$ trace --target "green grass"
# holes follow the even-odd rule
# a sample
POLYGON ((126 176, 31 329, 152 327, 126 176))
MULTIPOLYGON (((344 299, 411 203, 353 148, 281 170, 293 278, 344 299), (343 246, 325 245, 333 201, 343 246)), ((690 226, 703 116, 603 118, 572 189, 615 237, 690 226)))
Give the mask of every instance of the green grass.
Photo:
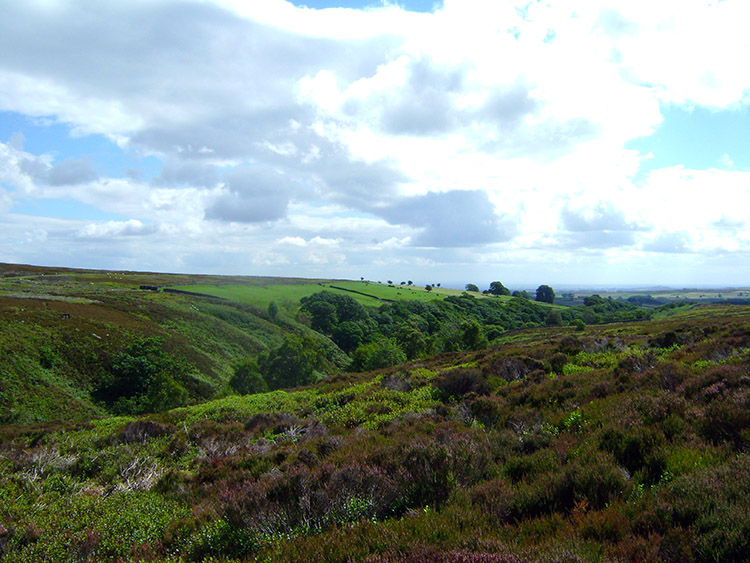
MULTIPOLYGON (((275 284, 262 286, 250 285, 198 285, 178 286, 173 289, 200 293, 265 308, 272 302, 282 306, 293 307, 298 306, 301 299, 323 290, 336 291, 330 288, 329 284, 319 283, 310 283, 308 284, 275 284)), ((366 305, 375 306, 382 304, 379 300, 347 292, 343 292, 366 305)))
MULTIPOLYGON (((422 286, 392 285, 374 282, 341 280, 300 282, 297 279, 296 283, 260 285, 186 285, 172 287, 176 289, 209 295, 265 308, 272 302, 282 305, 296 306, 302 298, 321 291, 329 291, 346 295, 353 298, 365 306, 376 307, 388 301, 407 300, 426 302, 441 300, 449 296, 460 296, 464 291, 450 289, 438 288, 428 291, 422 286)), ((480 293, 471 293, 478 298, 493 298, 507 301, 511 297, 488 297, 480 293)))

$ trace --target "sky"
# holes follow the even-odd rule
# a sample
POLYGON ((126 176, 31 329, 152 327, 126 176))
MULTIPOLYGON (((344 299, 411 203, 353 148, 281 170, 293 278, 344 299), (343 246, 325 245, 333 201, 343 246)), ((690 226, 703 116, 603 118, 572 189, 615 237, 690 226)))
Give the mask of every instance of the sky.
POLYGON ((750 285, 750 37, 746 30, 750 7, 746 0, 564 0, 415 0, 411 1, 159 0, 6 0, 0 20, 0 262, 145 271, 391 280, 459 287, 499 280, 509 287, 667 285, 681 287, 750 285))

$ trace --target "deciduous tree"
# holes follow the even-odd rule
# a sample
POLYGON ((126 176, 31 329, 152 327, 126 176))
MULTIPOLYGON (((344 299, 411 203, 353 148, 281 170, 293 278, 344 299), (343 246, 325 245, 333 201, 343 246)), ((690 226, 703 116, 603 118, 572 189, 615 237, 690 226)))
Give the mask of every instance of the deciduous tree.
POLYGON ((536 301, 550 303, 550 304, 554 302, 555 294, 553 289, 548 285, 540 285, 536 291, 536 301))

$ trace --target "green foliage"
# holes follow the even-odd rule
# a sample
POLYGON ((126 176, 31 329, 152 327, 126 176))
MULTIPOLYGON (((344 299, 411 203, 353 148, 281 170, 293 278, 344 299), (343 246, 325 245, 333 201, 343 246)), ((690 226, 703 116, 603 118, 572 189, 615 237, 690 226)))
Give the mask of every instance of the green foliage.
POLYGON ((229 381, 229 385, 237 394, 244 395, 267 392, 268 386, 260 371, 257 361, 251 358, 247 358, 235 367, 235 373, 229 381))
POLYGON ((465 290, 469 292, 479 292, 479 290, 478 286, 472 283, 467 283, 465 287, 465 290))
POLYGON ((271 301, 268 305, 267 311, 269 319, 273 320, 277 320, 276 319, 279 313, 279 309, 278 306, 275 301, 271 301))
POLYGON ((499 281, 492 281, 487 292, 493 295, 501 295, 510 296, 511 292, 499 281))
POLYGON ((401 349, 396 341, 391 338, 382 337, 370 343, 360 345, 354 352, 352 356, 352 369, 359 371, 367 371, 389 367, 397 365, 407 360, 406 355, 401 349))
POLYGON ((474 320, 469 321, 464 323, 462 327, 462 343, 464 349, 473 350, 477 350, 485 348, 488 344, 488 341, 482 330, 482 328, 478 322, 474 320))
POLYGON ((536 301, 548 303, 553 303, 555 296, 554 290, 548 285, 540 285, 536 291, 536 301))
POLYGON ((288 334, 280 346, 260 356, 258 362, 262 374, 270 389, 276 389, 307 385, 317 381, 325 373, 334 369, 327 357, 324 350, 317 341, 306 335, 288 334))
POLYGON ((162 349, 164 342, 158 338, 145 338, 135 342, 126 350, 114 358, 110 371, 102 379, 96 394, 115 414, 135 414, 165 410, 185 405, 190 397, 184 385, 189 376, 189 368, 182 362, 171 357, 162 349))
POLYGON ((562 316, 559 310, 551 309, 545 318, 545 324, 548 326, 560 326, 562 323, 562 316))

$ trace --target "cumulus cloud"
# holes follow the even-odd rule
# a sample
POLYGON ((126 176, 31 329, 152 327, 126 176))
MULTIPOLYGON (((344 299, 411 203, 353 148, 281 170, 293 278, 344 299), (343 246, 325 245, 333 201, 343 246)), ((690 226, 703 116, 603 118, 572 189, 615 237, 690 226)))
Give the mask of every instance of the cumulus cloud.
POLYGON ((732 220, 727 217, 723 215, 720 219, 712 222, 712 226, 721 231, 730 233, 731 234, 736 233, 741 230, 747 227, 747 221, 743 220, 732 220))
POLYGON ((4 190, 0 188, 0 213, 4 213, 8 211, 12 206, 12 200, 8 193, 4 190))
POLYGON ((110 221, 98 223, 91 223, 76 231, 76 237, 82 239, 105 239, 123 237, 136 237, 149 235, 154 233, 158 230, 156 226, 144 224, 138 220, 133 219, 126 221, 110 221))
POLYGON ((164 162, 160 174, 152 180, 153 184, 159 186, 177 187, 182 186, 189 186, 212 187, 219 181, 219 175, 215 166, 201 162, 187 161, 183 161, 172 159, 164 162))
POLYGON ((49 170, 46 179, 47 183, 53 186, 59 186, 79 184, 93 181, 97 179, 97 175, 88 159, 74 159, 70 158, 54 164, 49 170))
POLYGON ((418 246, 445 247, 460 247, 503 242, 509 240, 516 233, 516 224, 514 219, 497 215, 485 192, 477 190, 453 191, 441 193, 430 193, 401 199, 376 212, 392 224, 408 225, 418 230, 412 242, 418 246))
POLYGON ((623 211, 614 207, 612 203, 599 201, 596 205, 572 209, 568 203, 560 210, 560 232, 550 244, 567 249, 589 249, 597 251, 632 246, 638 241, 637 232, 648 230, 645 226, 635 221, 628 221, 623 211))
POLYGON ((258 167, 240 167, 226 174, 225 178, 228 191, 222 194, 206 211, 206 218, 216 220, 245 223, 253 223, 278 220, 285 217, 290 199, 296 189, 295 183, 287 177, 272 170, 258 167))
POLYGON ((650 134, 661 121, 663 103, 724 109, 748 105, 750 74, 737 71, 750 57, 744 26, 745 0, 710 2, 579 0, 561 3, 446 0, 428 14, 414 14, 391 4, 360 10, 299 8, 283 0, 260 2, 151 0, 132 3, 102 2, 86 7, 74 3, 14 2, 5 7, 0 28, 0 109, 68 126, 72 135, 102 134, 128 156, 156 158, 162 168, 123 170, 122 177, 101 177, 108 163, 48 148, 31 155, 20 135, 0 146, 0 209, 12 215, 11 201, 38 198, 74 200, 129 220, 47 227, 49 249, 65 239, 113 241, 112 249, 137 255, 126 242, 157 231, 178 248, 183 239, 222 241, 181 256, 174 266, 288 269, 357 265, 377 254, 384 263, 452 268, 458 263, 530 263, 533 252, 541 253, 535 265, 575 263, 578 248, 629 259, 629 251, 676 253, 722 247, 740 254, 750 249, 745 211, 750 205, 749 177, 738 161, 724 170, 692 170, 689 164, 637 175, 642 155, 624 148, 627 141, 650 134), (229 257, 246 251, 245 263, 229 257))
POLYGON ((614 208, 612 204, 601 202, 592 207, 574 210, 567 206, 562 209, 561 216, 562 227, 567 231, 578 232, 611 231, 633 231, 644 230, 644 227, 635 222, 630 222, 626 220, 623 211, 614 208))
POLYGON ((91 182, 97 180, 98 176, 88 158, 79 159, 69 158, 50 165, 50 157, 22 157, 17 162, 18 169, 36 183, 52 186, 67 186, 91 182))
POLYGON ((691 252, 691 240, 689 235, 684 232, 662 232, 657 237, 643 245, 643 249, 650 252, 667 253, 684 253, 691 252))

